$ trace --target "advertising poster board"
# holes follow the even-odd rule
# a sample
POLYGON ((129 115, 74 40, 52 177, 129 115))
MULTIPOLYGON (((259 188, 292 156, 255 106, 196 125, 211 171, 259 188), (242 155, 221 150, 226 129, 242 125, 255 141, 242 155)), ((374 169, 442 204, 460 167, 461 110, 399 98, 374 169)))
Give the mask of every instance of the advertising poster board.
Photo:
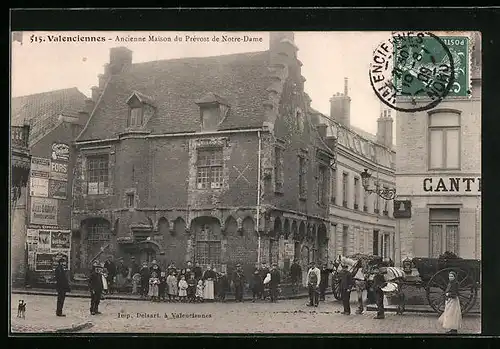
POLYGON ((51 231, 50 232, 51 236, 50 240, 51 246, 50 248, 51 252, 70 251, 71 247, 71 232, 68 230, 53 230, 51 231))
POLYGON ((31 197, 30 218, 30 224, 51 225, 57 225, 58 205, 58 201, 55 199, 47 198, 31 197))
POLYGON ((68 144, 60 143, 54 143, 52 144, 52 148, 51 159, 54 161, 61 161, 68 162, 69 160, 70 152, 70 148, 68 144))
POLYGON ((57 265, 60 258, 64 259, 63 265, 65 269, 68 269, 69 264, 69 252, 45 253, 37 252, 35 260, 35 271, 51 271, 55 269, 57 265))
POLYGON ((50 168, 50 179, 52 179, 60 181, 67 181, 68 179, 68 163, 53 161, 51 161, 50 168))
POLYGON ((50 179, 48 183, 48 195, 50 198, 66 200, 67 198, 67 187, 68 183, 65 181, 61 181, 50 179))
POLYGON ((48 197, 49 193, 49 179, 47 178, 32 177, 30 179, 30 196, 35 197, 48 197))
POLYGON ((31 159, 31 167, 30 169, 33 173, 33 171, 37 172, 48 173, 50 172, 50 159, 47 158, 33 157, 31 159))
POLYGON ((39 234, 38 232, 39 237, 37 247, 37 252, 47 253, 50 252, 51 246, 51 232, 46 230, 39 230, 39 234))

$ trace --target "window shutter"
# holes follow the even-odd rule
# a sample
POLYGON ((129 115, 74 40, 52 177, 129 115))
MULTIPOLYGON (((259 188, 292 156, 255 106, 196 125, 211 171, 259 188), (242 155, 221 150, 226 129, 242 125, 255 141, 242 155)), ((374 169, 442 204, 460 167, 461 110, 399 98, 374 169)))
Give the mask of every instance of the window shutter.
POLYGON ((429 224, 429 208, 412 208, 412 216, 414 219, 414 224, 410 236, 410 241, 408 242, 412 248, 411 249, 415 257, 420 256, 429 256, 429 236, 430 238, 429 231, 430 233, 429 224), (411 239, 411 235, 413 235, 413 239, 411 239))

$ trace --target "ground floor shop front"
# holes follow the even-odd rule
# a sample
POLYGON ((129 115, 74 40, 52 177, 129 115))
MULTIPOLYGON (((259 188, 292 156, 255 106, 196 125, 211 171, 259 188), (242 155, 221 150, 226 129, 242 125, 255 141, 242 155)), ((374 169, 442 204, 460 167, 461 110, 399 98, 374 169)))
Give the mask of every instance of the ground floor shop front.
POLYGON ((110 254, 116 259, 122 257, 127 265, 133 255, 138 263, 157 261, 163 268, 173 263, 180 268, 184 267, 188 261, 199 263, 203 270, 209 266, 221 271, 231 274, 237 264, 241 264, 246 275, 250 276, 258 263, 276 263, 286 276, 293 260, 297 259, 305 274, 309 262, 326 263, 329 259, 330 225, 326 219, 275 209, 262 209, 258 220, 255 208, 232 208, 212 210, 148 210, 97 212, 73 212, 71 274, 84 275, 93 259, 105 260, 110 254))

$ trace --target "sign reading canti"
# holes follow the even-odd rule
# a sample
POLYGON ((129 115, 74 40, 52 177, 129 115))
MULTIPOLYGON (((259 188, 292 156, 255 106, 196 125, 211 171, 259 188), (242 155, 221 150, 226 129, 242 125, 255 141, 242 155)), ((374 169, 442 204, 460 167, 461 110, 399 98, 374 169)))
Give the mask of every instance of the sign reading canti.
POLYGON ((54 161, 63 161, 68 162, 69 160, 70 153, 70 149, 69 145, 62 143, 53 143, 52 146, 52 150, 51 159, 54 161))
POLYGON ((51 162, 50 171, 50 179, 52 179, 62 181, 67 181, 68 179, 68 165, 69 164, 61 162, 53 161, 51 162))
POLYGON ((45 198, 31 197, 30 224, 53 225, 57 225, 58 204, 57 200, 53 199, 45 198))
POLYGON ((68 183, 65 181, 61 181, 50 179, 49 182, 49 186, 48 191, 49 197, 57 199, 61 199, 63 200, 67 199, 67 187, 68 183))

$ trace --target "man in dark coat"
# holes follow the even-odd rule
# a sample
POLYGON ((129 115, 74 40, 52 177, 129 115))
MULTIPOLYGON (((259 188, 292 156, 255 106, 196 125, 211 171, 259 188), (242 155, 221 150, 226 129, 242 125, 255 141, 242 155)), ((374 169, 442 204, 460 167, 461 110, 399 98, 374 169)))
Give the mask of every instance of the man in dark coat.
POLYGON ((110 255, 104 264, 104 267, 107 271, 107 276, 108 290, 109 294, 113 293, 114 289, 114 281, 117 274, 117 267, 114 261, 113 262, 113 257, 110 255))
POLYGON ((373 268, 374 277, 373 282, 373 287, 375 295, 377 308, 377 314, 374 319, 385 319, 384 298, 384 294, 382 290, 385 284, 385 279, 379 267, 378 266, 373 268))
POLYGON ((351 311, 350 306, 350 297, 351 289, 353 285, 353 278, 351 274, 348 269, 347 265, 344 264, 340 273, 340 284, 341 298, 343 303, 344 311, 342 314, 346 315, 350 315, 351 311))
POLYGON ((222 272, 219 277, 218 280, 218 298, 221 302, 225 302, 225 300, 226 294, 230 287, 227 275, 225 272, 222 272))
POLYGON ((192 271, 194 274, 197 281, 201 279, 203 275, 203 271, 198 262, 196 262, 194 267, 192 271))
POLYGON ((278 289, 281 279, 280 271, 277 268, 277 264, 273 262, 272 267, 272 268, 270 272, 271 276, 271 281, 269 282, 271 303, 272 302, 277 302, 278 298, 278 289))
POLYGON ((243 271, 240 264, 236 264, 236 269, 233 273, 233 277, 232 280, 234 284, 235 292, 235 298, 236 302, 243 302, 243 294, 245 279, 243 271))
POLYGON ((66 294, 66 292, 70 292, 69 282, 63 264, 64 260, 65 259, 61 258, 58 260, 58 264, 55 270, 56 287, 57 293, 57 300, 56 315, 62 317, 66 316, 62 312, 66 294))
POLYGON ((331 269, 327 268, 327 264, 323 264, 321 271, 321 278, 319 287, 320 295, 320 301, 325 301, 325 296, 326 290, 328 286, 330 274, 334 271, 331 269))
POLYGON ((95 261, 94 260, 89 279, 89 287, 91 296, 90 311, 91 315, 101 314, 98 309, 101 298, 103 288, 102 277, 103 277, 102 273, 101 268, 98 261, 95 261))
POLYGON ((140 271, 141 281, 141 296, 146 297, 148 294, 149 289, 150 269, 148 266, 147 262, 145 261, 140 271))
POLYGON ((302 271, 301 267, 298 263, 297 259, 294 259, 294 260, 290 268, 290 274, 292 285, 293 292, 296 293, 298 292, 298 287, 301 281, 302 275, 302 271))

